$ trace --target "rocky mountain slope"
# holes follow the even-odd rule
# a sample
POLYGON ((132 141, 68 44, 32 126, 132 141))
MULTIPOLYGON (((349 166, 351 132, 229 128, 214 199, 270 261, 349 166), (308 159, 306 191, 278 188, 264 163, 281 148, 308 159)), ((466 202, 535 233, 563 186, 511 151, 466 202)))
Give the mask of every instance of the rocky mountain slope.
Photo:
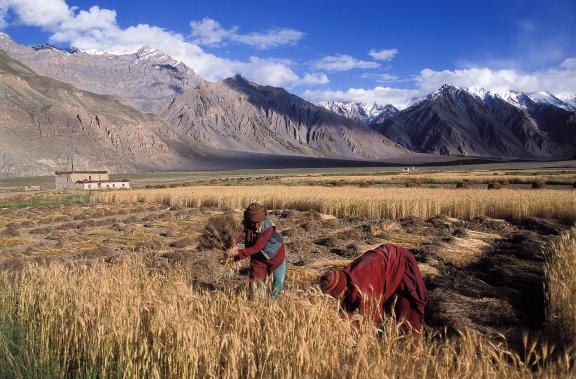
POLYGON ((500 94, 484 93, 477 93, 446 85, 414 105, 400 112, 394 118, 375 124, 374 128, 386 136, 413 151, 449 155, 469 155, 527 159, 571 158, 576 156, 576 113, 547 101, 541 101, 519 93, 507 98, 500 94))
POLYGON ((154 115, 144 114, 109 97, 95 94, 77 89, 68 84, 46 77, 38 75, 29 68, 0 51, 0 175, 46 175, 58 170, 69 168, 72 160, 76 169, 106 169, 116 172, 140 170, 156 170, 183 167, 187 161, 171 144, 182 139, 167 127, 163 121, 154 115))
POLYGON ((220 149, 284 155, 297 155, 313 157, 339 158, 376 160, 405 154, 404 150, 396 146, 385 137, 366 128, 356 121, 345 118, 293 95, 281 88, 258 85, 238 76, 214 83, 201 83, 174 99, 161 115, 169 123, 198 143, 207 144, 220 149))
POLYGON ((95 93, 114 96, 123 103, 144 112, 158 113, 175 97, 203 80, 191 69, 156 49, 143 48, 132 54, 117 55, 104 53, 100 54, 91 54, 74 49, 60 49, 47 44, 29 47, 15 43, 7 34, 0 33, 0 50, 4 50, 8 55, 26 65, 39 74, 71 84, 77 88, 95 93))
POLYGON ((370 126, 381 123, 389 119, 393 118, 400 112, 397 108, 390 104, 388 104, 384 106, 381 106, 382 111, 377 115, 369 120, 368 121, 368 126, 370 126))

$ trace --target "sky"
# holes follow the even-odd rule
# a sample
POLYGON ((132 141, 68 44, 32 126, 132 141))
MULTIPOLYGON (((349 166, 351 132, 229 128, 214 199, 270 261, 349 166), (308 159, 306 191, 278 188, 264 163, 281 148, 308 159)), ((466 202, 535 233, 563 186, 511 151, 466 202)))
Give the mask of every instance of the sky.
POLYGON ((309 0, 273 1, 223 1, 61 0, 0 0, 0 28, 17 42, 32 45, 48 42, 61 47, 74 47, 87 51, 129 53, 145 46, 159 49, 189 66, 206 80, 218 80, 238 73, 257 83, 283 87, 311 101, 357 101, 404 106, 414 97, 422 96, 447 83, 462 87, 482 87, 496 91, 511 89, 528 92, 547 91, 560 96, 576 93, 576 0, 524 1, 520 0, 446 1, 317 1, 309 0))

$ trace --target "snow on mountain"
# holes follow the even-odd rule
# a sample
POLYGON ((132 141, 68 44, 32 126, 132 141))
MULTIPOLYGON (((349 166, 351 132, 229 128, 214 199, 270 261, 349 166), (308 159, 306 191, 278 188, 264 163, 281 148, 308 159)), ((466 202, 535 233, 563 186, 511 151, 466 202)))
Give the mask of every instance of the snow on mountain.
POLYGON ((499 98, 518 108, 527 109, 532 103, 541 104, 548 104, 570 111, 576 111, 576 106, 567 102, 548 92, 544 91, 526 93, 508 89, 496 90, 490 90, 479 87, 468 87, 463 90, 484 100, 488 98, 499 98))
POLYGON ((383 110, 383 107, 375 103, 373 105, 369 105, 365 103, 357 102, 343 102, 331 101, 329 102, 320 103, 319 105, 324 108, 340 115, 348 118, 353 119, 364 122, 377 115, 383 110))
POLYGON ((370 123, 374 120, 383 117, 390 117, 399 111, 393 105, 382 105, 375 103, 371 105, 360 102, 343 102, 331 101, 321 103, 318 105, 335 113, 350 119, 354 119, 363 123, 370 123))
POLYGON ((165 65, 176 66, 181 63, 170 56, 157 49, 145 47, 134 53, 135 61, 143 61, 154 62, 154 64, 160 64, 165 65))
POLYGON ((557 98, 561 100, 565 103, 571 106, 575 109, 576 109, 576 94, 564 94, 562 95, 558 95, 557 98))
POLYGON ((45 50, 51 50, 69 54, 75 54, 81 52, 79 49, 71 47, 72 48, 60 48, 50 44, 46 43, 44 43, 45 44, 31 46, 33 47, 31 48, 36 51, 45 50))

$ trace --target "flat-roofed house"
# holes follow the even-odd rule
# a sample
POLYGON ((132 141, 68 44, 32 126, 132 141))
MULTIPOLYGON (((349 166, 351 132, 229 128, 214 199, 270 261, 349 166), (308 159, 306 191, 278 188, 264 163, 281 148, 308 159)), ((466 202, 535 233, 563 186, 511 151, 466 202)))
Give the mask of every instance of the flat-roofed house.
POLYGON ((130 186, 128 180, 110 180, 107 171, 61 171, 55 173, 55 179, 56 189, 62 190, 66 189, 83 190, 91 190, 125 188, 129 188, 130 186))

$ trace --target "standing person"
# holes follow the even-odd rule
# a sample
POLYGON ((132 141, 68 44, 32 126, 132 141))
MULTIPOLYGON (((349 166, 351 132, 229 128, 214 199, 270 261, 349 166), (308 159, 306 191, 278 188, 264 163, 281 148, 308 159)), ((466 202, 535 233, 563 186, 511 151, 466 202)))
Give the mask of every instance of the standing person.
POLYGON ((250 257, 250 277, 252 282, 255 286, 262 287, 268 274, 272 274, 273 279, 272 286, 272 297, 275 298, 283 291, 286 271, 285 247, 283 243, 283 238, 275 231, 275 226, 267 216, 266 210, 261 204, 253 203, 248 206, 244 212, 243 224, 244 230, 239 236, 238 240, 244 239, 245 248, 241 249, 234 247, 228 251, 228 255, 234 257, 235 260, 241 260, 250 257))
POLYGON ((331 270, 320 277, 320 286, 322 291, 341 301, 342 309, 349 318, 356 312, 370 318, 378 328, 383 320, 384 308, 396 297, 395 314, 399 321, 403 322, 402 327, 403 332, 411 331, 419 334, 423 322, 425 306, 428 299, 423 279, 413 255, 404 248, 389 244, 385 244, 363 254, 341 270, 331 270))

